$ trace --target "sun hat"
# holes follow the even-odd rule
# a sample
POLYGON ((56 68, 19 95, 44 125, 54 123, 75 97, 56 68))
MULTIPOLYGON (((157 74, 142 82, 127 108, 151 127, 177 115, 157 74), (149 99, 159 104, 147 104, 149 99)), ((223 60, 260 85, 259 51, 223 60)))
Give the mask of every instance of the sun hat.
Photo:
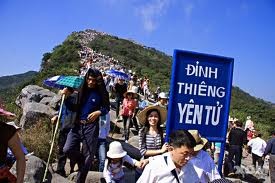
POLYGON ((198 131, 199 130, 188 130, 188 131, 194 138, 196 142, 196 146, 194 147, 194 151, 198 151, 202 149, 206 144, 208 141, 206 138, 201 137, 198 131))
POLYGON ((17 130, 23 129, 22 128, 16 125, 15 122, 7 122, 6 124, 16 127, 14 128, 17 130))
POLYGON ((123 150, 121 143, 117 141, 114 141, 110 143, 109 147, 109 151, 107 153, 107 157, 112 158, 121 158, 125 156, 126 154, 127 156, 127 152, 123 150))
POLYGON ((156 106, 149 106, 147 107, 140 112, 137 116, 138 119, 140 124, 144 125, 146 121, 147 116, 146 115, 148 111, 153 110, 158 110, 160 114, 161 121, 159 122, 162 124, 166 121, 167 115, 167 111, 164 107, 156 106))
POLYGON ((161 92, 160 94, 159 92, 158 98, 164 99, 168 99, 168 97, 167 93, 163 92, 161 92))
POLYGON ((131 90, 133 89, 129 90, 122 95, 126 98, 126 96, 130 93, 132 93, 134 96, 135 99, 137 96, 137 92, 136 94, 135 90, 131 90))

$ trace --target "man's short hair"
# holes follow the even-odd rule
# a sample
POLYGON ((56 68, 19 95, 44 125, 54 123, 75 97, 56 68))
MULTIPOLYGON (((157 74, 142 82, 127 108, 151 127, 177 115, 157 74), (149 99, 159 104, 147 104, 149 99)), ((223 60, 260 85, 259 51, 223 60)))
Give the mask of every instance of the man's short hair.
POLYGON ((237 120, 238 121, 235 121, 236 126, 238 127, 242 127, 243 123, 242 122, 237 120))
POLYGON ((175 131, 170 134, 169 143, 172 147, 177 148, 181 148, 179 147, 185 146, 189 148, 194 148, 196 146, 196 142, 193 136, 186 130, 177 130, 175 131))

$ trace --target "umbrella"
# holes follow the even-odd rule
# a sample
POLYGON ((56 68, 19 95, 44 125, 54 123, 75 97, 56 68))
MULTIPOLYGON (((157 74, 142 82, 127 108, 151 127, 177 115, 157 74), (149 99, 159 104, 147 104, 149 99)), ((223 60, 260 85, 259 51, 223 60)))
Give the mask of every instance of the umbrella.
POLYGON ((106 72, 107 75, 121 79, 126 80, 130 80, 130 79, 129 75, 124 72, 112 69, 108 70, 106 72))
POLYGON ((66 87, 72 87, 70 88, 78 89, 82 84, 84 80, 83 77, 77 76, 66 76, 58 75, 49 78, 43 81, 43 85, 44 84, 47 86, 55 88, 62 89, 66 87))

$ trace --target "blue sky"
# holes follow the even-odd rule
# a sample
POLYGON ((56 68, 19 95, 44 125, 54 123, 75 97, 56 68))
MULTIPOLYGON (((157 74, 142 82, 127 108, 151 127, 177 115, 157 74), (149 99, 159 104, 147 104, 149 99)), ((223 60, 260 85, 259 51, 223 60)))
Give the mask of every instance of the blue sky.
POLYGON ((89 29, 94 29, 124 38, 128 38, 150 47, 154 47, 172 56, 174 49, 181 49, 230 57, 235 58, 233 85, 239 87, 252 95, 265 100, 275 102, 275 54, 275 2, 271 0, 235 0, 231 1, 219 0, 57 0, 46 0, 42 1, 32 0, 0 0, 0 20, 1 24, 0 35, 1 42, 0 47, 1 52, 0 57, 0 76, 17 74, 32 70, 39 70, 43 53, 52 51, 53 47, 61 43, 71 32, 89 29))

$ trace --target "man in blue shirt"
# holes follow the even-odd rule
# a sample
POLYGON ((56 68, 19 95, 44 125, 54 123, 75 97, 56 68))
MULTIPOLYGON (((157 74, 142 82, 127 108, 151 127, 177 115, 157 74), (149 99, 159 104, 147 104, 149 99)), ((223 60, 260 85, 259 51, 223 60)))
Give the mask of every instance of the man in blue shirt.
POLYGON ((263 159, 267 154, 270 154, 269 164, 270 174, 270 178, 272 183, 275 182, 275 130, 272 134, 272 138, 267 142, 267 145, 265 151, 263 155, 263 159))
MULTIPOLYGON (((77 175, 77 183, 84 183, 87 175, 91 167, 93 158, 97 150, 97 146, 99 131, 99 116, 103 116, 107 114, 110 108, 109 97, 108 93, 105 86, 101 72, 95 69, 90 68, 87 72, 85 76, 85 80, 83 88, 79 95, 79 99, 78 104, 74 107, 77 112, 77 117, 75 122, 75 126, 71 129, 68 135, 65 145, 63 149, 64 153, 71 159, 75 160, 75 162, 78 162, 79 167, 79 171, 77 175), (82 151, 80 151, 78 147, 82 141, 82 151)), ((63 90, 65 95, 67 90, 63 90)))

